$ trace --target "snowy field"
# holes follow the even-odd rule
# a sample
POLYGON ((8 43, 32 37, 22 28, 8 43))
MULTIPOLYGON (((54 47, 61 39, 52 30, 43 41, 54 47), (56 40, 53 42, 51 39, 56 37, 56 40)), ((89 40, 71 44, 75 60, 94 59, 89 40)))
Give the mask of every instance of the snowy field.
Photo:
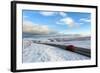
POLYGON ((31 41, 32 40, 25 40, 27 39, 23 40, 23 52, 22 50, 23 54, 22 52, 23 56, 22 59, 24 64, 25 63, 29 63, 34 62, 32 63, 37 62, 46 62, 61 61, 76 60, 86 60, 90 59, 90 58, 83 55, 78 54, 73 52, 68 51, 61 48, 51 46, 42 44, 37 44, 31 41))
POLYGON ((63 43, 65 44, 69 44, 70 45, 71 44, 75 46, 84 48, 89 49, 91 48, 91 41, 89 40, 83 40, 81 41, 70 41, 63 43))
POLYGON ((90 37, 83 37, 85 36, 79 37, 81 36, 73 37, 75 36, 71 37, 73 36, 69 37, 66 36, 68 38, 65 38, 65 35, 64 37, 60 37, 60 38, 56 37, 52 38, 53 37, 45 38, 37 38, 39 39, 33 38, 35 39, 31 38, 24 38, 24 40, 29 40, 36 41, 36 43, 49 43, 53 44, 54 43, 54 44, 67 45, 73 45, 77 47, 82 47, 83 48, 90 49, 91 47, 91 41, 90 37), (59 41, 55 40, 55 38, 61 39, 59 40, 61 41, 59 41), (65 40, 62 39, 61 38, 67 39, 68 40, 63 41, 65 40), (53 41, 53 42, 51 41, 52 39, 53 41))

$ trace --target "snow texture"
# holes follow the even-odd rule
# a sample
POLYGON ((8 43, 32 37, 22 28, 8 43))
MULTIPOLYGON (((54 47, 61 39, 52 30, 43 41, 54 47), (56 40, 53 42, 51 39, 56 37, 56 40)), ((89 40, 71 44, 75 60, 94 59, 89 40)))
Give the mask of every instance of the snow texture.
POLYGON ((38 44, 34 43, 30 40, 23 40, 23 46, 22 55, 22 59, 23 63, 27 63, 42 62, 48 62, 61 61, 76 60, 86 60, 90 59, 90 58, 83 55, 80 55, 80 54, 65 50, 61 48, 51 46, 42 44, 38 44))

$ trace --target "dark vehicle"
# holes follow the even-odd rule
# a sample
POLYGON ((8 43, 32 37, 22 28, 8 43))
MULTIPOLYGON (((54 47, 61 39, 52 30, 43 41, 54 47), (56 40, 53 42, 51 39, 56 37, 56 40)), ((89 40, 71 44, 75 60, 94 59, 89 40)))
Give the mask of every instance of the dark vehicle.
POLYGON ((68 50, 74 52, 75 50, 75 46, 73 45, 69 45, 65 48, 68 50))

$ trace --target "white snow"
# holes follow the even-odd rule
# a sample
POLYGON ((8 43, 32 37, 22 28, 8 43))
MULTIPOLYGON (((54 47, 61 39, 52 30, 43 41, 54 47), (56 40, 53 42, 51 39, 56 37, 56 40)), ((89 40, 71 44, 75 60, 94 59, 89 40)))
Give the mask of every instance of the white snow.
POLYGON ((90 40, 82 40, 80 41, 69 41, 64 43, 64 44, 68 44, 73 45, 77 47, 82 47, 83 48, 90 49, 91 48, 91 44, 90 40))
POLYGON ((23 57, 22 61, 23 59, 23 63, 38 62, 46 62, 51 61, 49 62, 54 61, 61 61, 76 60, 83 60, 90 59, 90 58, 76 53, 65 50, 64 49, 51 46, 42 44, 38 44, 34 43, 30 40, 23 40, 23 49, 22 53, 23 51, 22 55, 23 53, 22 59, 23 57))
POLYGON ((68 45, 73 45, 77 47, 82 47, 83 48, 90 49, 91 47, 91 45, 90 40, 84 40, 86 41, 82 40, 84 41, 73 41, 61 42, 42 42, 44 41, 40 42, 43 43, 54 44, 65 45, 67 46, 68 45))
MULTIPOLYGON (((77 37, 73 37, 75 36, 71 37, 73 36, 65 38, 66 39, 74 39, 72 38, 76 39, 75 38, 78 40, 65 41, 61 40, 59 41, 55 41, 55 39, 53 38, 41 38, 43 39, 39 38, 41 39, 37 38, 39 39, 28 38, 24 38, 24 40, 29 40, 36 41, 38 44, 38 40, 40 43, 49 43, 53 44, 54 42, 54 44, 67 45, 73 45, 77 47, 83 47, 81 48, 91 49, 91 40, 89 38, 88 40, 86 36, 84 41, 84 39, 77 39, 77 37), (52 42, 49 40, 47 39, 50 39, 54 41, 52 42)), ((62 36, 63 38, 65 37, 63 36, 62 36)), ((83 38, 85 37, 80 37, 83 38)))

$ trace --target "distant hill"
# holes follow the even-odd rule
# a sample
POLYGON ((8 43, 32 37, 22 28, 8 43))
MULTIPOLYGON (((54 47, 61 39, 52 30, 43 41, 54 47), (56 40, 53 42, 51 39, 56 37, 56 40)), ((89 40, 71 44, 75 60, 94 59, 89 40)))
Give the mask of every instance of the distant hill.
POLYGON ((68 38, 72 37, 70 38, 75 37, 83 37, 83 35, 77 34, 55 34, 43 35, 32 34, 23 32, 22 36, 24 37, 22 38, 34 37, 34 38, 37 37, 35 38, 42 37, 40 38, 45 37, 43 38, 47 37, 50 38, 48 37, 53 38, 58 38, 56 37, 61 38, 68 38))

